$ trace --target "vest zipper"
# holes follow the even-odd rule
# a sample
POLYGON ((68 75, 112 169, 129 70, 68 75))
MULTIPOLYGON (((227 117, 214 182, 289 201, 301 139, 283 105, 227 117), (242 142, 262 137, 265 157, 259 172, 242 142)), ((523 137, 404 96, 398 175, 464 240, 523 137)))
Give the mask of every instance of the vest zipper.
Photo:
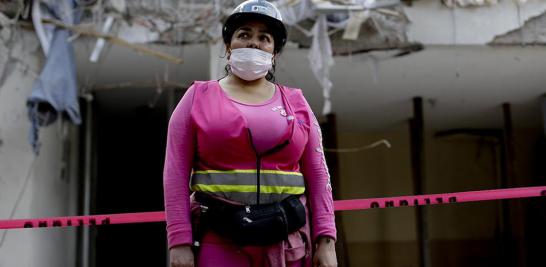
POLYGON ((249 137, 249 141, 254 152, 256 156, 256 183, 257 189, 256 200, 256 204, 259 205, 260 203, 261 180, 260 178, 261 170, 261 160, 263 156, 274 153, 280 150, 290 143, 289 139, 280 144, 261 154, 257 152, 253 141, 251 129, 247 128, 249 137))
POLYGON ((257 189, 256 198, 256 204, 259 205, 260 203, 260 177, 261 161, 261 157, 259 153, 257 151, 254 144, 251 131, 249 128, 247 128, 249 137, 249 140, 252 148, 256 156, 256 191, 257 189))
POLYGON ((257 187, 257 198, 256 202, 258 206, 260 203, 260 195, 261 187, 260 183, 261 163, 261 155, 260 157, 257 153, 257 168, 256 166, 257 172, 257 183, 256 181, 257 187))

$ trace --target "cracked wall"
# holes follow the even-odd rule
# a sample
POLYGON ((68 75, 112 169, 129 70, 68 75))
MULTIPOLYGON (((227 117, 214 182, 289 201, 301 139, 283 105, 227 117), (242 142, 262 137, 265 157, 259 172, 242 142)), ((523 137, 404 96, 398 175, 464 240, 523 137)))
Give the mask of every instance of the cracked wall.
POLYGON ((504 34, 496 36, 490 43, 492 45, 519 45, 523 44, 528 45, 546 45, 546 12, 545 12, 537 16, 531 18, 526 21, 525 22, 522 27, 508 32, 504 34))
POLYGON ((409 26, 408 37, 410 41, 420 42, 426 45, 486 45, 499 35, 505 34, 515 29, 521 28, 527 21, 546 12, 546 1, 538 0, 530 0, 525 3, 518 5, 512 1, 500 1, 495 5, 476 8, 448 8, 440 1, 415 1, 413 6, 403 8, 411 23, 409 26))
MULTIPOLYGON (((41 131, 42 149, 41 154, 35 157, 27 140, 27 136, 30 124, 27 118, 26 99, 31 91, 33 83, 43 64, 43 57, 34 33, 4 24, 0 29, 0 219, 19 218, 28 218, 73 215, 77 215, 77 145, 77 129, 68 124, 63 125, 59 122, 41 131), (73 144, 67 153, 71 162, 63 162, 63 152, 70 142, 73 144)), ((0 267, 6 266, 74 266, 76 253, 76 229, 64 228, 65 229, 32 230, 28 229, 0 231, 0 267)))

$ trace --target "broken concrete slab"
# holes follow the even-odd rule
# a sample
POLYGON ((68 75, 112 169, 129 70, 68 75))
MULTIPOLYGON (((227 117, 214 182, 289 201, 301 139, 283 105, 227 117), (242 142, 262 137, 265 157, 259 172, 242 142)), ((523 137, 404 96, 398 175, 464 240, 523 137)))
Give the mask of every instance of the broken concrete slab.
MULTIPOLYGON (((369 17, 360 27, 360 31, 356 40, 347 40, 343 39, 344 31, 337 31, 330 35, 332 46, 333 54, 338 56, 345 55, 363 53, 371 51, 397 50, 410 51, 417 51, 422 49, 422 45, 418 43, 410 42, 407 37, 407 28, 410 22, 403 14, 402 9, 396 10, 403 15, 399 17, 388 15, 377 12, 371 12, 369 17)), ((311 37, 294 27, 289 27, 289 40, 295 42, 302 48, 309 48, 311 44, 311 37)), ((310 19, 298 23, 301 28, 308 29, 313 25, 314 21, 310 19)))
POLYGON ((546 45, 546 12, 534 17, 529 19, 519 28, 510 31, 504 34, 496 36, 488 45, 546 45))

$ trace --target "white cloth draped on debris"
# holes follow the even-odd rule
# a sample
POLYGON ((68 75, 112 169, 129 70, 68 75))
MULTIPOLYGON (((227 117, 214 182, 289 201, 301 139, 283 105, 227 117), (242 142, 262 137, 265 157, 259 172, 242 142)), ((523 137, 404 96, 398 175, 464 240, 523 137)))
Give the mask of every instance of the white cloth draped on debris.
POLYGON ((291 26, 295 25, 303 20, 313 17, 315 13, 313 9, 314 5, 310 0, 300 0, 296 1, 292 0, 282 0, 275 2, 275 3, 281 13, 282 17, 284 23, 291 26))
MULTIPOLYGON (((312 38, 311 48, 308 55, 311 70, 319 83, 323 91, 324 103, 322 114, 327 114, 331 112, 331 107, 330 94, 332 87, 332 83, 330 79, 330 69, 334 63, 332 53, 332 49, 328 32, 328 25, 326 19, 326 15, 318 15, 315 24, 310 32, 305 33, 312 38)), ((291 26, 295 26, 301 21, 316 16, 314 9, 314 4, 309 0, 301 0, 297 1, 291 0, 282 0, 276 2, 282 15, 284 23, 291 26)))
POLYGON ((326 19, 326 15, 319 15, 313 28, 311 31, 313 38, 312 44, 308 56, 310 63, 311 70, 321 86, 323 91, 324 103, 323 109, 322 111, 323 115, 329 114, 331 111, 331 105, 330 94, 332 87, 332 83, 330 77, 330 68, 334 65, 334 61, 332 53, 332 49, 328 32, 328 27, 326 19))
POLYGON ((39 136, 39 127, 50 125, 61 115, 66 115, 74 124, 80 124, 81 122, 78 99, 78 93, 76 81, 76 74, 73 48, 71 44, 68 40, 69 36, 69 31, 64 29, 55 28, 50 26, 44 27, 41 22, 42 18, 47 17, 62 21, 68 25, 74 24, 75 20, 74 8, 75 4, 72 0, 65 0, 61 1, 55 0, 36 0, 33 8, 33 20, 37 28, 37 32, 43 49, 47 57, 45 65, 39 77, 35 82, 31 93, 27 100, 28 112, 29 118, 31 122, 31 128, 29 132, 29 140, 35 153, 38 154, 40 149, 39 136))
MULTIPOLYGON (((457 7, 456 6, 465 8, 466 7, 470 8, 484 6, 490 6, 495 5, 499 3, 499 0, 442 0, 443 3, 447 6, 451 8, 457 7)), ((514 0, 512 1, 516 4, 523 4, 527 2, 529 0, 514 0)))
MULTIPOLYGON (((340 44, 339 39, 332 43, 330 35, 343 30, 342 40, 347 41, 363 42, 360 39, 362 24, 370 20, 380 36, 369 39, 378 43, 382 39, 391 42, 406 42, 405 27, 409 22, 399 7, 401 0, 352 0, 348 1, 320 0, 280 0, 275 2, 281 11, 284 23, 298 30, 311 39, 310 50, 308 56, 311 69, 323 92, 324 104, 322 112, 324 115, 332 112, 332 108, 330 96, 333 85, 330 78, 330 70, 334 64, 333 56, 336 42, 340 44), (316 22, 310 31, 297 24, 306 19, 312 19, 316 22)), ((375 57, 370 57, 373 61, 374 81, 377 82, 377 61, 375 57)), ((368 47, 362 46, 368 48, 374 48, 374 44, 368 47)))

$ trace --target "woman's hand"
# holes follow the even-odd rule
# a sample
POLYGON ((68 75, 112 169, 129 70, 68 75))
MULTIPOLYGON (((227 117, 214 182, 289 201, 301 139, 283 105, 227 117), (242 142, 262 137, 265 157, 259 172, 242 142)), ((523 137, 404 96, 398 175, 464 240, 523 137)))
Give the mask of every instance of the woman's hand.
POLYGON ((184 245, 180 246, 174 247, 170 249, 170 267, 194 267, 194 256, 190 245, 184 245))
POLYGON ((321 237, 317 243, 317 248, 315 254, 313 258, 313 267, 337 267, 337 261, 335 249, 335 243, 333 239, 329 237, 321 237))

